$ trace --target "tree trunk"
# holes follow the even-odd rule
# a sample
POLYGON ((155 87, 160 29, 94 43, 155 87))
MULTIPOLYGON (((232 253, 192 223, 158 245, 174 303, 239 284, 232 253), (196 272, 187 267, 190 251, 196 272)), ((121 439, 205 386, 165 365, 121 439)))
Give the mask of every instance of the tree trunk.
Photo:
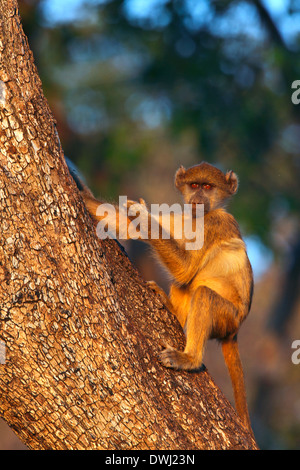
POLYGON ((157 360, 157 354, 164 341, 183 347, 183 334, 177 322, 149 289, 116 241, 98 241, 93 225, 65 164, 54 120, 42 92, 42 88, 27 41, 22 29, 16 0, 0 0, 0 81, 1 144, 0 151, 0 204, 1 208, 0 257, 0 414, 30 449, 203 449, 256 448, 256 444, 242 425, 235 412, 205 370, 200 373, 178 372, 164 368, 157 360))

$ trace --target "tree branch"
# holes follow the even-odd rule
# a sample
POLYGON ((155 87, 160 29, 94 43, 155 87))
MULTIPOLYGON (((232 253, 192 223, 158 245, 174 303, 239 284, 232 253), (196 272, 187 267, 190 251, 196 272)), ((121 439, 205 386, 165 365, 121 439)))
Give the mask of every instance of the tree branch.
POLYGON ((149 289, 116 243, 97 239, 93 225, 65 164, 53 117, 45 99, 29 47, 21 26, 16 0, 0 0, 0 139, 0 199, 1 219, 0 242, 0 341, 5 347, 5 361, 0 366, 0 414, 31 449, 187 449, 256 448, 256 444, 242 425, 233 409, 205 371, 197 374, 167 370, 157 360, 160 343, 167 341, 177 346, 183 346, 183 334, 177 322, 162 306, 159 300, 149 289))

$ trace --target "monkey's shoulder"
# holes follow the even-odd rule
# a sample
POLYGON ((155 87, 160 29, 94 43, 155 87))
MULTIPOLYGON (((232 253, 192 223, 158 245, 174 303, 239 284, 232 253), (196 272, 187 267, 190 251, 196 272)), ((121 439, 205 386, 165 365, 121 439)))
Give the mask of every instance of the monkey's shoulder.
POLYGON ((223 209, 217 209, 210 212, 204 217, 204 228, 205 238, 208 240, 229 240, 233 238, 242 238, 241 235, 239 225, 235 218, 229 213, 223 209))

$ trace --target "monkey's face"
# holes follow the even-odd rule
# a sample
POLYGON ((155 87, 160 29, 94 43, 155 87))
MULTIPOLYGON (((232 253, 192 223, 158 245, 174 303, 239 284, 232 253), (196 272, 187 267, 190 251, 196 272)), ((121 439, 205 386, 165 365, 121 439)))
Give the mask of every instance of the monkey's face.
MULTIPOLYGON (((192 204, 192 213, 194 217, 196 214, 196 204, 204 204, 204 213, 208 213, 210 211, 219 207, 218 201, 221 202, 220 197, 218 197, 218 188, 210 183, 208 182, 203 182, 196 181, 184 184, 181 190, 185 204, 192 204)), ((223 200, 221 204, 223 206, 223 200)))
POLYGON ((224 206, 228 198, 234 194, 237 190, 238 185, 237 176, 231 171, 226 173, 226 175, 220 170, 213 166, 205 162, 185 170, 183 167, 180 167, 175 176, 175 185, 182 193, 185 204, 192 204, 193 208, 193 214, 195 217, 197 204, 204 204, 204 213, 207 213, 213 210, 224 206))

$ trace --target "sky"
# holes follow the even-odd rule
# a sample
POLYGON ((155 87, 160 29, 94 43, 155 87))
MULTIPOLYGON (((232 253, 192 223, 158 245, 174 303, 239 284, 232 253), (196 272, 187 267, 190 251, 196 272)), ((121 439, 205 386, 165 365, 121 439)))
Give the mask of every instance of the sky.
MULTIPOLYGON (((42 0, 42 6, 46 21, 50 25, 54 23, 60 23, 77 20, 81 17, 83 3, 87 4, 91 6, 105 3, 106 0, 42 0)), ((291 15, 288 14, 289 0, 263 0, 288 44, 296 34, 300 32, 300 13, 291 15)), ((138 19, 147 16, 152 16, 154 21, 160 21, 162 26, 168 21, 168 17, 163 7, 166 0, 124 0, 124 9, 129 17, 138 19)), ((236 8, 233 7, 231 16, 226 23, 223 23, 224 32, 232 30, 233 24, 236 29, 239 24, 244 28, 252 29, 252 33, 258 33, 257 22, 253 10, 246 1, 236 8), (235 21, 238 17, 239 21, 235 21)), ((197 24, 204 18, 206 22, 210 15, 209 0, 186 0, 187 8, 192 12, 197 24)))

